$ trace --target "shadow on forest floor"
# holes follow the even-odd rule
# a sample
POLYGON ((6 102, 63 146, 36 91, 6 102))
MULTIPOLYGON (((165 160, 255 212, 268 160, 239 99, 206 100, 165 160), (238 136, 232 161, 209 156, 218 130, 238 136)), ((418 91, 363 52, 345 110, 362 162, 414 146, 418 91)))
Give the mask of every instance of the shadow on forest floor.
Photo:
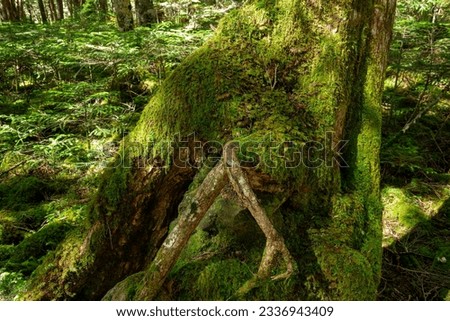
POLYGON ((447 198, 438 210, 437 214, 430 219, 419 223, 406 234, 391 244, 383 249, 382 277, 379 289, 378 300, 406 300, 450 300, 450 198, 447 198))

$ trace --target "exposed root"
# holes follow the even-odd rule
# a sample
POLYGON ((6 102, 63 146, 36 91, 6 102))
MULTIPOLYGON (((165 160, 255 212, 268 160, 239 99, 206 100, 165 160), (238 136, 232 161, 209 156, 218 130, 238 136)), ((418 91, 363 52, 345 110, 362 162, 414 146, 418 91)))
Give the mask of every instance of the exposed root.
POLYGON ((145 273, 142 284, 137 294, 137 299, 142 300, 151 300, 155 298, 169 273, 195 229, 225 185, 227 184, 227 180, 223 164, 219 162, 208 174, 200 186, 196 190, 194 195, 186 195, 180 207, 180 211, 177 225, 169 234, 160 248, 155 258, 145 273))
POLYGON ((266 279, 278 280, 290 277, 295 272, 295 263, 283 239, 269 219, 265 210, 260 204, 252 188, 246 175, 240 167, 236 154, 235 146, 231 143, 225 146, 223 162, 219 162, 208 174, 202 183, 194 193, 186 194, 180 207, 180 212, 177 224, 164 241, 155 258, 145 273, 142 284, 139 288, 135 299, 144 300, 151 300, 156 297, 168 274, 175 263, 192 234, 216 198, 229 182, 239 200, 250 212, 265 235, 267 240, 263 256, 256 277, 246 282, 238 291, 237 295, 241 297, 256 286, 261 280, 266 279), (279 275, 271 276, 272 271, 279 255, 283 258, 287 270, 279 275))
MULTIPOLYGON (((264 252, 257 275, 257 279, 266 279, 270 277, 273 281, 290 277, 295 271, 295 262, 287 247, 283 238, 274 227, 253 191, 245 174, 240 167, 236 152, 236 146, 230 143, 225 146, 224 156, 227 174, 230 182, 239 199, 250 212, 265 235, 267 240, 264 252), (275 265, 276 260, 278 253, 283 259, 286 266, 285 272, 275 276, 271 276, 271 272, 275 265)), ((255 281, 249 281, 237 293, 241 296, 251 290, 259 282, 255 281)))

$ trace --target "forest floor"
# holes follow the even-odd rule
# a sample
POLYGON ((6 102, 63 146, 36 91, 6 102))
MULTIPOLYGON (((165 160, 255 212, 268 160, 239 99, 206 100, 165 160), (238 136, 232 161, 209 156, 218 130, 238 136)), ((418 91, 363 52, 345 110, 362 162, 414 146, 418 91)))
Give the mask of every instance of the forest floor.
MULTIPOLYGON (((144 106, 163 80, 178 63, 207 39, 220 14, 212 12, 210 16, 201 17, 187 25, 174 22, 164 22, 152 28, 140 28, 128 33, 118 33, 113 25, 68 21, 48 26, 0 24, 0 280, 0 300, 13 300, 24 288, 29 277, 49 251, 54 250, 67 232, 84 221, 83 212, 96 190, 99 174, 107 163, 116 153, 119 140, 134 127, 144 106)), ((408 132, 398 135, 411 108, 405 103, 415 95, 404 89, 394 91, 387 89, 386 101, 396 101, 396 113, 386 111, 384 137, 385 147, 382 153, 382 168, 384 217, 383 268, 379 300, 450 300, 450 124, 450 97, 444 97, 439 105, 425 114, 408 132)))
POLYGON ((383 256, 382 277, 379 289, 379 300, 450 300, 450 270, 449 266, 450 244, 450 192, 448 177, 441 181, 425 179, 412 179, 410 183, 403 186, 385 186, 382 194, 384 207, 383 224, 383 256))

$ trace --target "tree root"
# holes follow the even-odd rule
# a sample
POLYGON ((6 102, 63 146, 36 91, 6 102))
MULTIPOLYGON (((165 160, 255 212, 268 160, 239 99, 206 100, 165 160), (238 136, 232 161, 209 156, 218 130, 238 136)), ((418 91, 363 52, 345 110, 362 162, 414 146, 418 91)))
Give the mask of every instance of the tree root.
POLYGON ((237 294, 240 298, 256 286, 260 280, 271 278, 273 281, 290 277, 296 269, 294 260, 286 246, 285 241, 272 224, 265 210, 260 204, 245 174, 241 168, 236 153, 236 146, 230 143, 225 146, 223 161, 218 163, 208 174, 204 180, 194 193, 186 194, 180 206, 180 212, 177 224, 164 241, 155 258, 145 273, 143 280, 137 292, 136 299, 143 300, 151 300, 156 297, 168 274, 178 258, 193 232, 217 197, 227 184, 230 183, 239 200, 251 213, 267 239, 264 252, 256 277, 248 281, 238 290, 237 294), (284 261, 287 270, 279 275, 271 276, 272 270, 276 264, 276 258, 280 255, 284 261))
POLYGON ((142 284, 137 292, 137 299, 142 300, 152 300, 156 297, 168 274, 178 258, 188 241, 194 231, 227 182, 225 171, 222 163, 218 163, 208 174, 202 183, 197 189, 193 197, 189 194, 185 196, 181 205, 177 224, 166 238, 153 261, 150 265, 145 274, 142 284))
MULTIPOLYGON (((274 226, 269 219, 265 210, 261 205, 249 183, 245 174, 240 166, 236 153, 236 147, 231 144, 226 144, 225 151, 225 160, 227 175, 232 187, 240 200, 250 212, 266 237, 266 243, 264 253, 256 277, 258 279, 266 279, 270 277, 273 280, 278 280, 288 278, 295 272, 296 268, 295 262, 286 245, 282 235, 278 233, 274 226), (271 272, 276 262, 278 253, 283 259, 287 268, 285 272, 271 277, 271 272)), ((242 296, 253 288, 257 286, 257 280, 251 280, 238 290, 238 296, 242 296)))

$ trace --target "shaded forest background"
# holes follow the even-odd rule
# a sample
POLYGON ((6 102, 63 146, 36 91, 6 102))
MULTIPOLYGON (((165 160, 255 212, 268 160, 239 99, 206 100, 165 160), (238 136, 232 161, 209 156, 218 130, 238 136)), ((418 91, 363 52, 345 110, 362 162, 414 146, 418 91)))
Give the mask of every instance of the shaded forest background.
MULTIPOLYGON (((135 125, 145 105, 161 83, 180 62, 212 34, 219 19, 227 12, 241 4, 233 1, 159 1, 89 0, 1 0, 0 8, 0 300, 20 299, 37 268, 67 235, 86 222, 86 207, 98 187, 99 175, 110 159, 116 155, 119 142, 135 125)), ((382 193, 384 208, 384 249, 382 281, 379 290, 379 300, 450 300, 450 0, 403 0, 399 2, 383 102, 382 193)), ((201 257, 212 254, 197 247, 204 231, 195 234, 172 275, 178 282, 167 281, 167 298, 202 299, 201 284, 194 290, 189 282, 183 283, 175 271, 183 269, 189 280, 189 268, 202 269, 201 257)), ((217 279, 216 293, 207 293, 208 298, 227 299, 230 295, 226 280, 217 279)), ((216 252, 231 250, 233 245, 218 242, 216 252)), ((214 274, 222 268, 217 264, 216 271, 205 269, 204 275, 214 274)))

